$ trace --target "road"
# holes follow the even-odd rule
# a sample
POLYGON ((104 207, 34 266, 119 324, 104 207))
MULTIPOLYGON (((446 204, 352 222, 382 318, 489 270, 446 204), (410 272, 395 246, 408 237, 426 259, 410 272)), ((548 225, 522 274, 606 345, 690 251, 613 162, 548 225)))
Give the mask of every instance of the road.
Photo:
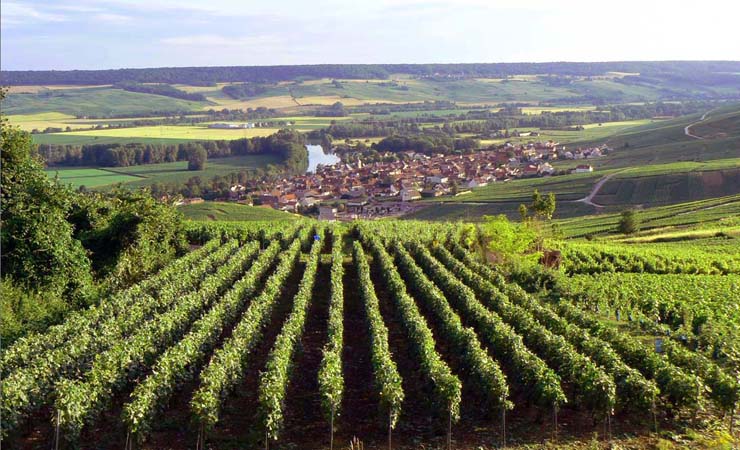
POLYGON ((709 112, 710 111, 706 111, 699 120, 690 124, 685 127, 684 132, 686 136, 697 139, 701 140, 705 139, 703 137, 696 135, 692 134, 690 130, 691 127, 705 120, 709 112))

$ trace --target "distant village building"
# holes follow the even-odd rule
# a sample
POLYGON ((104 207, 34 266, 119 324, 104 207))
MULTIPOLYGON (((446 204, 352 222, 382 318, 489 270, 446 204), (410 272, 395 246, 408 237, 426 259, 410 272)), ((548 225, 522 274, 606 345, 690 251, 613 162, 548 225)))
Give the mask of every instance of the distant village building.
POLYGON ((328 206, 319 206, 319 215, 318 219, 322 221, 328 221, 332 222, 337 220, 337 208, 332 207, 328 206))
POLYGON ((421 194, 418 190, 412 189, 402 189, 400 193, 401 199, 403 202, 407 202, 415 200, 421 199, 421 194))
POLYGON ((250 122, 246 123, 242 123, 238 124, 234 123, 217 123, 209 124, 207 128, 220 129, 248 129, 255 128, 255 124, 250 122))
POLYGON ((572 171, 575 173, 588 173, 593 172, 593 167, 590 165, 579 165, 572 171))

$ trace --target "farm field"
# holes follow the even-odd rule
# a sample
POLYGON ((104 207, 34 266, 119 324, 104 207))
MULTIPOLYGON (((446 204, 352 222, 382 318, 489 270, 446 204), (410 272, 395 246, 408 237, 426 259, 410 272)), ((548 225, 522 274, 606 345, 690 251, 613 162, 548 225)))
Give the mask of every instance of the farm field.
POLYGON ((200 102, 188 101, 169 97, 132 92, 106 87, 95 87, 93 88, 44 90, 33 94, 28 93, 20 94, 9 94, 3 102, 3 113, 8 115, 44 113, 53 112, 75 116, 107 117, 114 116, 135 116, 139 114, 162 112, 175 112, 203 110, 207 104, 200 102))
POLYGON ((261 136, 268 136, 277 132, 278 128, 224 129, 218 129, 208 128, 207 125, 191 126, 184 125, 180 126, 166 126, 151 126, 75 131, 70 132, 35 135, 35 142, 48 144, 59 143, 72 143, 95 142, 99 140, 107 140, 112 141, 117 139, 138 141, 169 139, 185 141, 198 140, 229 140, 261 136))
POLYGON ((208 161, 205 170, 189 171, 187 161, 101 169, 90 168, 86 169, 53 168, 47 169, 47 173, 52 177, 58 174, 61 182, 71 184, 75 188, 83 185, 87 187, 103 187, 121 183, 132 188, 149 186, 155 183, 182 183, 193 177, 213 177, 219 175, 223 176, 244 170, 252 170, 265 167, 269 164, 276 164, 280 161, 278 157, 271 155, 248 155, 212 159, 208 161), (88 180, 95 184, 88 184, 88 180))
POLYGON ((182 212, 186 219, 197 221, 261 221, 272 220, 277 221, 292 220, 296 220, 298 216, 284 212, 265 207, 250 206, 227 202, 216 202, 208 201, 202 203, 179 206, 178 210, 182 212))
POLYGON ((700 247, 630 246, 626 244, 564 243, 563 268, 545 293, 481 259, 480 248, 467 248, 462 238, 470 229, 462 225, 413 222, 358 222, 350 226, 302 222, 195 223, 191 230, 192 244, 205 244, 133 287, 124 290, 42 334, 21 338, 1 354, 3 435, 16 448, 37 448, 41 437, 58 435, 60 444, 112 448, 128 441, 143 449, 203 447, 318 448, 347 445, 354 435, 370 448, 385 448, 390 438, 394 447, 515 448, 617 445, 636 448, 674 438, 694 448, 731 445, 728 416, 740 396, 732 355, 737 345, 732 328, 740 318, 729 309, 737 302, 737 275, 715 275, 740 271, 740 258, 724 251, 692 252, 700 247), (613 260, 614 270, 600 278, 586 274, 593 266, 587 255, 613 260), (662 296, 658 304, 649 302, 651 289, 662 296), (661 353, 655 353, 655 334, 661 334, 661 353), (702 421, 691 420, 700 405, 702 421))
POLYGON ((60 184, 66 185, 70 185, 74 188, 85 186, 91 188, 121 183, 125 183, 139 180, 139 177, 134 176, 108 170, 95 168, 75 168, 73 169, 47 170, 49 176, 58 178, 60 184))
POLYGON ((470 193, 453 197, 449 196, 421 201, 431 206, 415 211, 406 217, 410 219, 443 221, 448 220, 463 220, 480 221, 483 215, 504 214, 513 219, 519 218, 518 206, 522 203, 529 203, 535 188, 542 193, 555 193, 558 203, 554 218, 563 219, 593 214, 599 212, 592 206, 574 202, 587 196, 599 180, 606 176, 612 176, 601 188, 593 199, 594 203, 606 207, 602 212, 609 213, 629 207, 643 208, 730 196, 740 194, 740 160, 735 158, 693 162, 681 162, 595 171, 591 173, 573 174, 549 177, 519 179, 493 183, 487 186, 472 189, 470 193))
MULTIPOLYGON (((684 227, 691 229, 698 228, 699 232, 706 229, 720 231, 732 226, 737 226, 740 213, 740 193, 730 196, 720 197, 703 200, 649 208, 639 210, 642 230, 629 240, 641 239, 650 240, 669 236, 673 233, 678 232, 684 227)), ((556 222, 566 237, 581 237, 588 234, 595 235, 603 235, 615 232, 620 216, 619 212, 609 212, 600 214, 568 219, 557 220, 556 222)), ((619 234, 620 239, 624 238, 619 234)))

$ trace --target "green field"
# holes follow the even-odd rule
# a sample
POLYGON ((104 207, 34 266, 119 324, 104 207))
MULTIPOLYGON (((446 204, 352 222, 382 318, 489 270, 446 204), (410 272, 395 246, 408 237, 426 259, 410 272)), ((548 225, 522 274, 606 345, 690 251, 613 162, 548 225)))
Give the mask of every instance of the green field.
POLYGON ((88 116, 95 116, 99 117, 146 114, 159 112, 192 111, 205 109, 212 104, 205 102, 198 102, 182 100, 164 96, 136 93, 108 87, 89 88, 60 90, 42 90, 36 93, 22 93, 9 94, 3 102, 3 113, 9 115, 21 114, 25 115, 39 113, 55 112, 79 117, 88 116))
MULTIPOLYGON (((740 194, 664 206, 649 208, 639 211, 642 231, 637 236, 651 236, 655 238, 656 233, 664 234, 674 232, 674 227, 696 227, 707 229, 740 225, 738 221, 740 214, 740 194)), ((615 231, 620 218, 620 212, 612 212, 567 219, 557 220, 556 222, 562 230, 566 237, 576 237, 592 234, 609 233, 615 231)))
POLYGON ((514 180, 494 183, 484 187, 473 189, 471 193, 453 197, 446 196, 431 200, 424 200, 430 207, 411 213, 407 218, 425 220, 480 220, 483 215, 505 214, 512 218, 519 218, 518 208, 521 203, 530 203, 534 188, 543 193, 555 193, 558 203, 555 218, 570 218, 596 213, 595 209, 588 205, 574 201, 586 197, 598 180, 607 175, 613 174, 612 178, 603 185, 593 200, 595 204, 607 206, 602 212, 610 212, 632 206, 655 206, 732 195, 740 193, 740 158, 703 162, 683 162, 631 168, 619 171, 606 170, 590 173, 514 180))
POLYGON ((74 169, 52 169, 46 170, 50 177, 58 177, 59 182, 64 185, 71 185, 74 189, 83 186, 91 188, 121 183, 126 183, 140 181, 139 177, 103 169, 91 168, 76 168, 74 169))
POLYGON ((691 201, 740 193, 740 158, 723 160, 714 160, 707 163, 689 162, 664 164, 631 168, 619 172, 603 185, 593 200, 598 205, 655 205, 691 201))
POLYGON ((229 140, 259 136, 268 136, 277 132, 278 128, 226 129, 219 129, 209 128, 205 125, 191 126, 183 125, 181 126, 151 126, 77 131, 61 133, 42 134, 34 135, 34 142, 42 144, 72 144, 95 143, 109 143, 126 141, 139 142, 160 141, 164 139, 180 141, 205 140, 229 140))
POLYGON ((268 207, 260 207, 237 204, 238 203, 214 202, 208 201, 203 203, 179 206, 178 208, 185 216, 188 219, 196 221, 261 221, 268 220, 272 221, 287 220, 296 220, 298 216, 282 211, 278 211, 268 207))
POLYGON ((165 163, 103 169, 77 169, 55 168, 46 170, 50 176, 54 176, 58 173, 62 182, 69 181, 75 188, 83 185, 87 187, 99 187, 122 183, 126 186, 134 188, 148 186, 154 183, 183 183, 192 177, 198 176, 205 180, 218 176, 222 176, 245 170, 252 170, 265 167, 269 164, 280 164, 280 158, 273 155, 246 155, 212 159, 208 161, 204 170, 192 171, 187 170, 188 161, 165 163))

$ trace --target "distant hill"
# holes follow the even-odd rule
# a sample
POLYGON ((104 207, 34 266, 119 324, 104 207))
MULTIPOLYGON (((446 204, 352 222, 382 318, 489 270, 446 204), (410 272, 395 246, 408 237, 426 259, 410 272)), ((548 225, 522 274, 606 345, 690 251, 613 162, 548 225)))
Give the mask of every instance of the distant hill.
MULTIPOLYGON (((513 75, 533 75, 544 74, 564 76, 598 76, 613 72, 625 74, 624 84, 652 85, 659 81, 677 85, 694 86, 698 84, 710 84, 714 86, 728 86, 737 88, 740 83, 740 61, 682 61, 626 62, 564 62, 530 63, 430 64, 339 64, 260 66, 182 67, 131 69, 48 71, 0 71, 0 82, 5 85, 98 85, 125 82, 154 83, 179 83, 195 85, 210 85, 217 82, 270 82, 312 78, 380 79, 387 78, 392 74, 408 74, 416 76, 448 78, 453 77, 485 77, 498 78, 513 75)), ((557 84, 563 80, 551 80, 557 84)))

